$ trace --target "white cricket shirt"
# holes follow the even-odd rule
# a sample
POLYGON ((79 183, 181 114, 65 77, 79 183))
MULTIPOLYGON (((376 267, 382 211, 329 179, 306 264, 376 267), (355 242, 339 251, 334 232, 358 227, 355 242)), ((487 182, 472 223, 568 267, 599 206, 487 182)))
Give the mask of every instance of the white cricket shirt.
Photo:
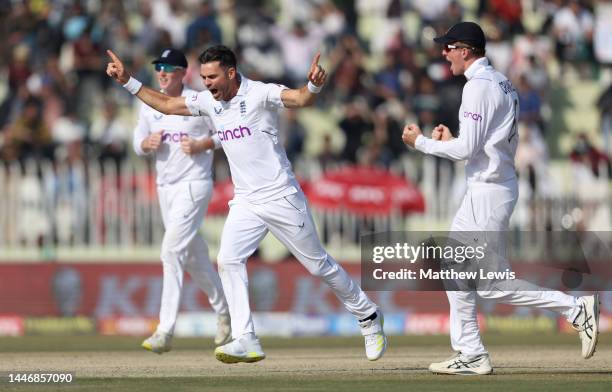
POLYGON ((216 130, 215 138, 221 145, 228 159, 236 198, 244 198, 253 203, 261 203, 279 198, 297 192, 299 187, 284 149, 279 139, 278 122, 278 111, 284 106, 281 100, 281 91, 287 87, 254 81, 241 76, 240 86, 236 96, 229 101, 216 101, 209 91, 194 92, 187 96, 186 104, 193 116, 210 115, 216 130))
MULTIPOLYGON (((140 105, 138 122, 135 129, 133 140, 133 148, 138 155, 146 155, 141 146, 143 140, 152 133, 162 130, 162 144, 155 154, 157 178, 157 185, 171 184, 181 181, 189 181, 207 179, 211 178, 211 172, 213 156, 212 150, 190 156, 181 151, 180 140, 184 134, 195 139, 200 139, 211 136, 214 131, 212 122, 208 116, 196 117, 173 115, 166 115, 144 104, 140 105)), ((193 90, 184 87, 182 96, 197 93, 193 90)))
POLYGON ((466 160, 466 174, 468 185, 478 183, 503 183, 516 179, 516 172, 514 162, 518 141, 517 125, 519 108, 518 95, 512 83, 502 74, 494 69, 486 58, 480 58, 470 65, 465 72, 467 82, 463 88, 462 101, 459 113, 460 124, 458 137, 450 141, 437 141, 421 136, 416 139, 415 148, 421 152, 457 161, 466 160))

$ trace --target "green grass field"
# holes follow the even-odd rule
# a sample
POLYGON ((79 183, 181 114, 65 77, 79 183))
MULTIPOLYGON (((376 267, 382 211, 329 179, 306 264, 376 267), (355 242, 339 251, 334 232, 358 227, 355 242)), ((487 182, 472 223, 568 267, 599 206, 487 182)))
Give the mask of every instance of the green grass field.
POLYGON ((213 347, 209 339, 176 339, 173 351, 160 356, 139 349, 141 338, 79 336, 75 337, 0 338, 0 391, 252 391, 406 391, 574 391, 612 391, 612 334, 602 334, 597 352, 591 360, 581 359, 578 337, 574 335, 489 335, 483 336, 493 359, 494 375, 479 377, 460 377, 433 375, 425 370, 431 361, 442 359, 450 354, 447 336, 405 337, 390 337, 390 347, 385 357, 376 362, 368 362, 362 353, 362 338, 312 338, 284 339, 264 338, 262 342, 267 355, 266 360, 255 364, 226 365, 216 361, 212 355, 213 347), (72 372, 75 379, 71 385, 8 384, 7 372, 31 372, 35 371, 72 372))

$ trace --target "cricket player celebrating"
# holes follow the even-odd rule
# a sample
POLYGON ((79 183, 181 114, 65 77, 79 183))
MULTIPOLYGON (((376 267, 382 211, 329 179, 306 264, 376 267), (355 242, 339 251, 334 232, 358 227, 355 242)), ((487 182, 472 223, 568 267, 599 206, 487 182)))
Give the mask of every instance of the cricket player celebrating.
POLYGON ((211 139, 194 140, 192 147, 198 151, 221 146, 224 150, 229 162, 235 193, 223 231, 218 258, 219 269, 231 316, 233 341, 214 350, 216 358, 224 363, 254 362, 264 359, 265 355, 255 334, 249 303, 246 261, 269 231, 279 239, 305 267, 312 274, 319 277, 328 285, 350 313, 358 320, 365 339, 366 356, 370 360, 378 360, 386 350, 387 342, 383 329, 382 316, 377 307, 351 279, 345 271, 322 247, 305 197, 293 173, 278 134, 278 111, 285 107, 298 108, 311 105, 322 88, 326 79, 326 72, 318 63, 320 55, 314 57, 308 75, 308 84, 298 89, 290 89, 283 86, 250 80, 237 72, 236 56, 226 46, 213 46, 200 55, 202 79, 209 90, 180 97, 170 97, 143 86, 126 72, 122 63, 112 52, 108 52, 112 60, 107 67, 107 73, 144 102, 163 113, 186 116, 211 116, 217 134, 211 139))
MULTIPOLYGON (((187 117, 163 114, 148 106, 141 105, 138 122, 134 133, 133 148, 138 155, 155 154, 157 178, 157 190, 165 232, 162 244, 161 257, 163 268, 163 284, 159 324, 156 332, 142 343, 142 347, 159 354, 171 350, 171 340, 177 317, 183 284, 184 269, 188 271, 195 282, 207 295, 218 320, 215 344, 220 345, 231 341, 231 331, 229 311, 220 279, 209 258, 207 244, 198 232, 207 210, 212 195, 213 183, 211 173, 213 154, 198 147, 199 142, 209 138, 214 129, 209 117, 187 117)), ((169 97, 180 97, 197 93, 182 85, 188 63, 183 53, 173 49, 167 49, 153 62, 161 93, 169 97)))
MULTIPOLYGON (((476 23, 462 22, 453 26, 443 36, 433 39, 443 45, 442 54, 450 62, 453 75, 465 75, 467 82, 464 87, 459 115, 460 125, 458 138, 453 138, 447 126, 439 125, 433 129, 431 139, 424 137, 416 124, 406 125, 402 137, 406 144, 422 152, 457 161, 466 160, 467 190, 462 203, 452 222, 451 233, 464 232, 502 233, 508 230, 509 220, 517 200, 518 188, 514 160, 518 141, 517 126, 519 107, 517 92, 507 78, 492 67, 484 56, 486 39, 482 30, 476 23)), ((490 358, 482 343, 477 322, 476 295, 516 305, 528 305, 555 311, 561 314, 578 330, 582 343, 582 356, 589 359, 594 353, 598 336, 599 301, 598 295, 577 298, 558 291, 532 290, 528 291, 492 289, 494 290, 447 291, 450 308, 450 327, 451 345, 456 353, 446 361, 431 364, 429 368, 431 372, 464 375, 492 373, 490 358)), ((503 248, 499 254, 506 254, 503 248)))

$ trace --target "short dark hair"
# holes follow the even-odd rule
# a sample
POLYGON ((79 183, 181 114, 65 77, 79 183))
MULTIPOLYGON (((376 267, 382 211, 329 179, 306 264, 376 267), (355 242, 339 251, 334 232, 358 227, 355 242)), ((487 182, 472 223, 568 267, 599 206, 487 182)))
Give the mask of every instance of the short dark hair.
POLYGON ((237 62, 236 57, 233 51, 227 47, 223 45, 217 45, 208 48, 199 56, 199 60, 201 64, 218 61, 221 66, 228 67, 237 67, 237 62))
POLYGON ((472 48, 472 53, 473 51, 474 55, 481 57, 484 57, 486 52, 485 48, 472 48))

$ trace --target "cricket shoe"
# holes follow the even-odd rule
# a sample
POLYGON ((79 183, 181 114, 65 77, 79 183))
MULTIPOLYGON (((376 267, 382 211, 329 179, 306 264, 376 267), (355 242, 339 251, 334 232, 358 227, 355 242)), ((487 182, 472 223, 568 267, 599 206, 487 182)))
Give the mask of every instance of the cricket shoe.
POLYGON ((220 346, 228 343, 232 340, 231 327, 231 319, 229 314, 219 314, 217 317, 217 330, 214 342, 216 346, 220 346))
POLYGON ((154 334, 142 342, 141 347, 147 350, 158 354, 162 354, 171 350, 172 335, 168 334, 158 331, 157 330, 154 334))
POLYGON ((488 354, 483 354, 472 356, 466 356, 459 352, 444 361, 430 364, 429 370, 434 373, 456 375, 484 375, 491 374, 493 371, 491 364, 490 359, 488 354))
POLYGON ((265 354, 262 350, 260 343, 254 333, 247 333, 227 344, 220 346, 215 349, 215 355, 216 359, 224 363, 231 364, 243 362, 250 363, 260 361, 265 359, 265 354))
POLYGON ((582 344, 582 356, 586 359, 592 357, 595 351, 598 340, 599 329, 598 328, 600 308, 599 294, 594 294, 596 295, 579 297, 578 301, 579 301, 580 310, 572 324, 575 329, 579 332, 579 336, 582 344))
POLYGON ((361 328, 361 332, 364 337, 366 354, 367 359, 371 361, 375 361, 382 357, 386 350, 387 346, 387 338, 383 329, 384 319, 381 311, 377 311, 367 318, 359 321, 359 325, 361 328))

